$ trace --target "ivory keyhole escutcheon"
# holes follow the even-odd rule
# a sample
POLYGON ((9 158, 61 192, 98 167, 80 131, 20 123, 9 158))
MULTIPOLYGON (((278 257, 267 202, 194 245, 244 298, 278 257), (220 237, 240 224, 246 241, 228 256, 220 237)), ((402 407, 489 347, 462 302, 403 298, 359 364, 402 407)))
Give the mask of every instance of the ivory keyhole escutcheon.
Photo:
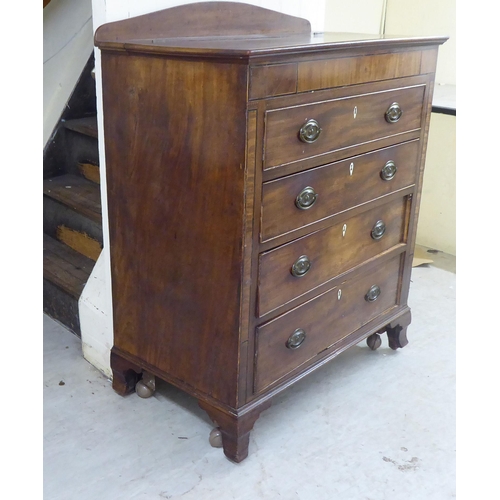
POLYGON ((351 161, 349 168, 349 173, 351 177, 353 174, 354 167, 354 163, 352 162, 351 161))
POLYGON ((353 115, 354 119, 356 119, 358 111, 358 110, 357 106, 355 106, 353 111, 353 115))
POLYGON ((344 224, 342 228, 342 236, 345 237, 346 232, 347 228, 347 224, 344 224))

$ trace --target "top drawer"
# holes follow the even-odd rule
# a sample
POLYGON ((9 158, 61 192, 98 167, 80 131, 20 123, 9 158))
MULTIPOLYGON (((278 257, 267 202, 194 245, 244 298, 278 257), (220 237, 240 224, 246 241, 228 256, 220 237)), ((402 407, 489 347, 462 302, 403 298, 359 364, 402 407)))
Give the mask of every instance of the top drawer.
POLYGON ((346 148, 396 135, 420 128, 425 85, 412 86, 358 95, 267 111, 266 118, 264 170, 346 148))

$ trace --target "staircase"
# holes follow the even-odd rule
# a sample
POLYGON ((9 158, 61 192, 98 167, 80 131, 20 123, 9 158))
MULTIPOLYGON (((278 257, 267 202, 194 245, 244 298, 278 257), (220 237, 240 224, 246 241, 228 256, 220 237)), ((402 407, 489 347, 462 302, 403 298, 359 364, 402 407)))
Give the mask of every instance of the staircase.
POLYGON ((102 248, 103 243, 99 175, 95 83, 92 72, 95 63, 91 55, 70 98, 58 124, 44 151, 43 208, 43 308, 46 313, 63 324, 77 335, 81 336, 78 308, 78 301, 102 248))

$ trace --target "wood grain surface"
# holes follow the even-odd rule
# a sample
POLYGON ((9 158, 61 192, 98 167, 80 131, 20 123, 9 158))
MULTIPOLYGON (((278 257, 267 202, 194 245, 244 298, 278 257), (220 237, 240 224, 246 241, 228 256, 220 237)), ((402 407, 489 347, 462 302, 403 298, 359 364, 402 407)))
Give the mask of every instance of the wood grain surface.
POLYGON ((246 72, 244 66, 203 62, 194 64, 179 60, 103 54, 103 86, 112 278, 113 277, 115 345, 191 386, 226 403, 236 405, 242 251, 246 124, 238 118, 245 115, 246 72))
POLYGON ((415 173, 420 142, 417 140, 350 158, 264 183, 262 196, 261 241, 265 241, 329 217, 338 213, 411 185, 415 183, 415 173), (306 187, 312 187, 318 196, 313 206, 305 210, 299 209, 295 202, 299 193, 306 187), (394 161, 397 170, 393 179, 386 181, 381 178, 381 171, 388 161, 394 161))
POLYGON ((265 169, 271 168, 311 157, 316 157, 329 152, 351 147, 420 128, 425 85, 389 90, 337 99, 276 110, 268 111, 266 117, 265 169), (317 140, 310 144, 302 142, 298 137, 300 128, 310 119, 316 120, 321 128, 321 132, 317 140), (404 112, 401 118, 397 123, 388 123, 385 118, 385 111, 396 101, 404 112))
POLYGON ((355 266, 404 242, 406 213, 406 198, 401 198, 352 217, 347 213, 345 219, 323 230, 316 232, 264 253, 260 257, 258 299, 258 314, 261 316, 347 271, 355 266), (292 275, 290 267, 302 256, 307 256, 311 264, 309 271, 304 276, 298 277, 292 275), (371 235, 372 228, 380 219, 386 224, 386 232, 380 240, 373 239, 371 235))
POLYGON ((264 325, 257 329, 257 338, 255 380, 255 392, 260 392, 289 372, 312 359, 323 350, 327 349, 346 336, 388 309, 396 305, 401 256, 398 255, 382 267, 374 267, 360 278, 352 281, 348 280, 343 284, 264 325), (302 345, 296 349, 287 348, 286 343, 291 334, 298 328, 305 330, 306 337, 302 345), (378 299, 373 302, 367 302, 364 297, 369 288, 375 284, 380 287, 381 293, 378 299))

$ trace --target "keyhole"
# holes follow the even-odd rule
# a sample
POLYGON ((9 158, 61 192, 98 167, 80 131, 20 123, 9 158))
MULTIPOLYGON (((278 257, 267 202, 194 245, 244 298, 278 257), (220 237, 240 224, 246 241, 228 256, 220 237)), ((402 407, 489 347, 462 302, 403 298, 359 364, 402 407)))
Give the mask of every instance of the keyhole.
POLYGON ((344 237, 346 233, 347 225, 348 224, 344 224, 342 230, 342 236, 344 237))
POLYGON ((350 164, 349 171, 351 177, 353 174, 354 167, 354 163, 352 161, 350 164))
POLYGON ((340 288, 338 291, 338 300, 340 300, 342 295, 342 291, 340 288))
POLYGON ((355 106, 354 109, 353 113, 354 119, 356 119, 358 111, 357 106, 355 106))

